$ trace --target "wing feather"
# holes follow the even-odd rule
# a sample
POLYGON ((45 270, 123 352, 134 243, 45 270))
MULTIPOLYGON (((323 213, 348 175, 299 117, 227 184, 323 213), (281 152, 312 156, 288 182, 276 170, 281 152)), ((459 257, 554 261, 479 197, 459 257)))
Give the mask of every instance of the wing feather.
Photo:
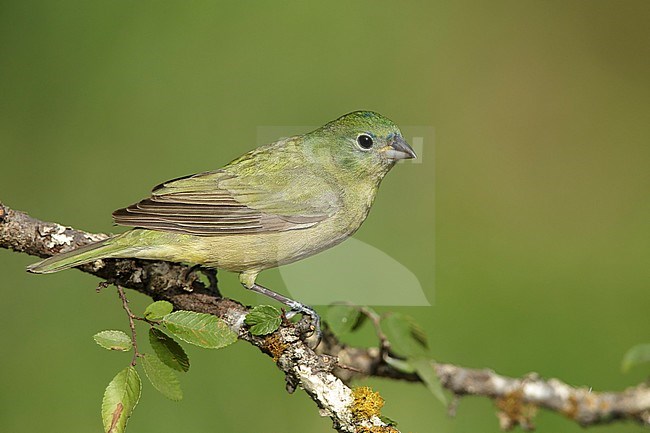
POLYGON ((285 161, 280 160, 271 161, 276 169, 278 164, 285 164, 279 175, 272 175, 276 170, 259 173, 259 170, 249 171, 252 159, 260 159, 258 149, 218 171, 201 173, 168 181, 154 188, 150 197, 113 213, 115 224, 203 236, 274 232, 310 228, 331 216, 339 209, 339 197, 322 176, 294 166, 287 169, 285 161), (316 196, 310 195, 305 191, 317 191, 316 196))

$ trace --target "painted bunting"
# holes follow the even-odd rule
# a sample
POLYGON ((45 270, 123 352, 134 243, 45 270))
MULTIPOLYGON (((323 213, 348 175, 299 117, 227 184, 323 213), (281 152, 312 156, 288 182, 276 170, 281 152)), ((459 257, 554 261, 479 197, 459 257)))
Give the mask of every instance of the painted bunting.
POLYGON ((246 288, 268 296, 288 306, 291 314, 302 313, 312 316, 315 333, 320 337, 320 319, 313 309, 270 290, 255 282, 260 271, 302 259, 338 244, 354 233, 366 218, 381 181, 398 160, 416 157, 415 151, 405 141, 398 127, 390 120, 375 112, 357 111, 343 116, 309 133, 280 140, 257 148, 236 159, 219 170, 200 173, 168 181, 154 188, 150 197, 113 213, 114 223, 135 228, 108 239, 51 257, 28 267, 28 271, 35 273, 51 273, 106 258, 135 258, 181 262, 238 272, 241 284, 246 288))

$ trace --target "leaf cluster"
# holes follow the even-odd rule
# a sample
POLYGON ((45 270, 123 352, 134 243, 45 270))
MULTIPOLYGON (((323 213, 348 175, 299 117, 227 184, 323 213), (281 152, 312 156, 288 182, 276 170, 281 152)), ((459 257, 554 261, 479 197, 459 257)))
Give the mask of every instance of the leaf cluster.
MULTIPOLYGON (((135 318, 150 324, 148 335, 152 353, 138 353, 135 344, 135 333, 131 337, 124 332, 117 330, 108 330, 97 333, 93 337, 97 344, 108 350, 125 352, 133 350, 148 379, 155 389, 169 399, 177 401, 182 399, 183 395, 177 373, 188 372, 190 365, 189 357, 183 348, 173 337, 188 343, 206 348, 223 348, 237 341, 237 335, 220 319, 212 315, 181 310, 174 312, 171 303, 164 301, 157 301, 146 307, 143 318, 135 318)), ((142 385, 140 377, 134 361, 128 366, 120 371, 111 381, 105 390, 102 403, 102 417, 105 433, 124 433, 127 422, 140 398, 142 385)))

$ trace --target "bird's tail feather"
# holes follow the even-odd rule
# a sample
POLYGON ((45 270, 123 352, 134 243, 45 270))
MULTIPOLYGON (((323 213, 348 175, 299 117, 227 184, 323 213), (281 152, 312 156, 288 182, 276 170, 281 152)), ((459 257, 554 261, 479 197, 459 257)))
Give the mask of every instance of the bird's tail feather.
POLYGON ((117 242, 112 242, 116 239, 114 237, 91 244, 87 245, 65 253, 59 254, 28 266, 27 271, 33 273, 41 274, 52 273, 78 266, 100 259, 114 257, 119 257, 126 253, 125 247, 117 242))

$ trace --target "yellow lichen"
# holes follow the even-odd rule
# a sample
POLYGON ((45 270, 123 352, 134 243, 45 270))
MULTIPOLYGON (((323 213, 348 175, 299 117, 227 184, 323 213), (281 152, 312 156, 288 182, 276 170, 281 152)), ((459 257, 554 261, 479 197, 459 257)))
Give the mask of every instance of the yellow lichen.
POLYGON ((578 402, 577 398, 573 395, 570 395, 568 399, 568 404, 564 409, 563 411, 566 416, 571 419, 575 419, 578 413, 578 402))
POLYGON ((519 425, 526 430, 534 429, 532 420, 536 414, 537 408, 534 404, 526 402, 522 399, 524 395, 522 389, 517 389, 508 393, 504 397, 496 399, 496 405, 499 410, 498 416, 500 421, 501 428, 504 430, 509 430, 515 426, 519 425))
POLYGON ((353 403, 350 407, 355 423, 357 429, 357 433, 400 433, 397 429, 390 425, 382 426, 373 425, 369 426, 367 424, 374 417, 381 418, 381 410, 385 402, 378 392, 374 392, 370 387, 357 387, 352 390, 353 403))
POLYGON ((353 402, 351 407, 351 411, 355 420, 367 420, 374 416, 380 416, 384 401, 378 392, 374 392, 370 387, 357 387, 352 390, 353 398, 353 402))
POLYGON ((289 346, 288 344, 282 341, 278 335, 274 333, 266 338, 264 342, 264 347, 271 355, 275 363, 278 361, 280 357, 289 346))

